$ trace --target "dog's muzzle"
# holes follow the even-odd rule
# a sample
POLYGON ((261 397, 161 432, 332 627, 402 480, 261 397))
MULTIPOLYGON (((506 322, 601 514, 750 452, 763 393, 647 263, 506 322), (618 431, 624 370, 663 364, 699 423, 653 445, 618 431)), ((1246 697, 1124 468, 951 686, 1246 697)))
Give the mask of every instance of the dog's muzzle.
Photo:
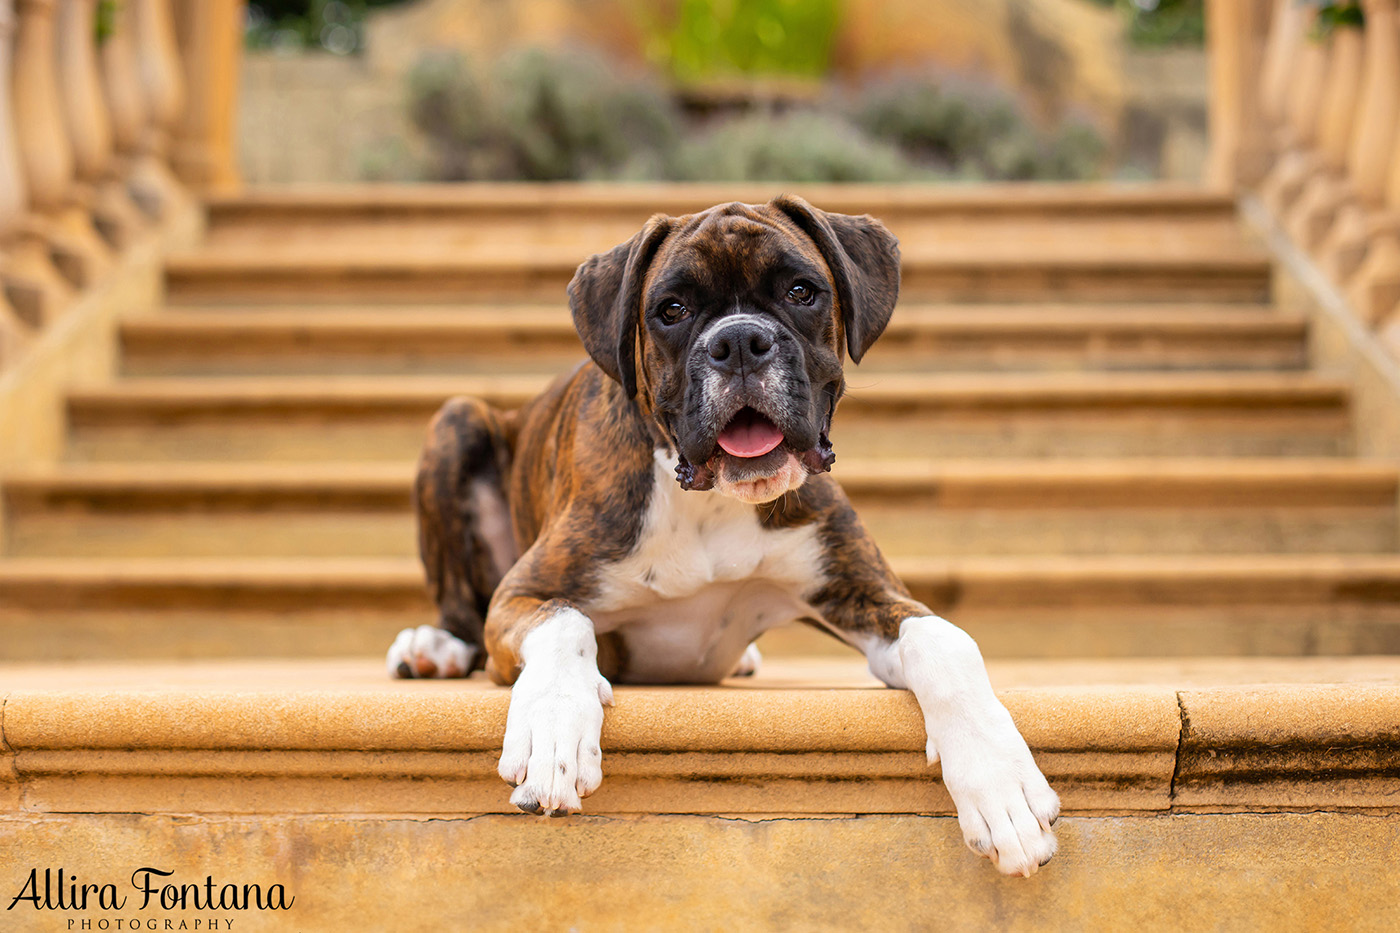
POLYGON ((790 454, 810 474, 829 471, 836 458, 828 438, 831 410, 823 412, 825 425, 816 433, 815 444, 803 439, 812 436, 813 413, 796 411, 797 400, 780 394, 783 386, 790 386, 798 371, 793 355, 781 353, 781 337, 767 321, 747 314, 721 325, 703 337, 704 345, 696 352, 703 364, 702 385, 709 394, 708 405, 711 419, 702 447, 709 451, 699 463, 688 458, 682 450, 675 472, 684 490, 713 489, 721 458, 728 454, 731 469, 756 475, 775 470, 790 454))

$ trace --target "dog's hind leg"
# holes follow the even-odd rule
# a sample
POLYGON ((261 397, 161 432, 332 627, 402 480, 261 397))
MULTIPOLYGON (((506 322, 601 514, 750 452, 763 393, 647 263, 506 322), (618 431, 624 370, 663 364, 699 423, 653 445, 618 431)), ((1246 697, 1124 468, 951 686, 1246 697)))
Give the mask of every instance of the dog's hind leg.
POLYGON ((512 417, 476 399, 460 396, 447 402, 434 417, 419 461, 413 496, 418 529, 419 548, 429 591, 439 611, 439 626, 425 625, 401 631, 388 652, 386 663, 391 675, 407 678, 465 676, 485 664, 483 628, 489 602, 503 575, 518 558, 505 488, 511 461, 512 417))

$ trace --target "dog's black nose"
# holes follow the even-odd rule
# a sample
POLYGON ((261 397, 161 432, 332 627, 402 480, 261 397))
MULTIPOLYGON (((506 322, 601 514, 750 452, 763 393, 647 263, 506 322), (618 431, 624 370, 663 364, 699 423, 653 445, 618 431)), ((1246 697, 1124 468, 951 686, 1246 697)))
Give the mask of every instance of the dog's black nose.
POLYGON ((723 325, 708 339, 707 348, 710 363, 716 370, 727 375, 739 373, 748 374, 758 372, 767 366, 775 355, 773 333, 759 321, 746 320, 723 325))

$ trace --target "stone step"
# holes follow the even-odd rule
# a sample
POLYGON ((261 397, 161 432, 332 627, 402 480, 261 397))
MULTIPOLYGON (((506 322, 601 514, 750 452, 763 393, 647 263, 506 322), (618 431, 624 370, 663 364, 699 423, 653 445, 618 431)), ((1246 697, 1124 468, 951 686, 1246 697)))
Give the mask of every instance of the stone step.
MULTIPOLYGON (((321 247, 292 251, 261 248, 209 249, 172 255, 166 262, 167 289, 171 302, 284 302, 305 300, 474 301, 516 300, 559 301, 580 262, 595 250, 572 245, 526 247, 513 244, 495 251, 454 249, 393 250, 374 245, 336 250, 321 247)), ((971 247, 963 254, 943 248, 903 249, 901 296, 913 301, 1192 301, 1259 302, 1269 300, 1272 271, 1268 255, 1254 248, 1209 248, 1177 253, 1146 248, 1133 252, 1016 249, 1004 256, 971 247)))
MULTIPOLYGON (((1150 553, 1380 552, 1398 549, 1397 496, 1400 491, 1400 469, 1393 464, 1332 459, 1217 460, 1048 462, 1042 461, 852 461, 839 463, 834 471, 885 553, 895 556, 1150 553)), ((415 556, 418 550, 410 497, 414 467, 411 463, 307 464, 111 463, 10 470, 0 486, 6 517, 5 553, 13 556, 124 557, 237 556, 415 556)))
MULTIPOLYGON (((1382 929, 1396 917, 1393 886, 1394 792, 1400 761, 1400 663, 1393 659, 1189 662, 991 664, 993 683, 1063 803, 1059 855, 1030 883, 1003 879, 964 848, 938 768, 925 764, 923 722, 909 694, 877 687, 858 662, 773 664, 756 678, 715 687, 619 688, 603 730, 604 780, 579 817, 553 821, 512 813, 495 767, 509 697, 484 681, 394 683, 371 661, 30 666, 1 668, 0 846, 43 865, 126 886, 135 865, 181 869, 174 882, 280 885, 298 900, 287 915, 299 929, 401 928, 405 905, 381 892, 420 889, 411 907, 415 921, 440 928, 469 912, 475 924, 517 928, 563 928, 583 917, 669 918, 686 927, 764 927, 777 916, 796 928, 888 927, 889 905, 958 926, 995 926, 1009 911, 1039 929, 1082 929, 1082 904, 1113 902, 1134 922, 1197 917, 1194 905, 1210 897, 1212 923, 1235 929, 1326 914, 1328 928, 1382 929), (554 871, 572 880, 522 889, 521 880, 554 871), (829 876, 812 883, 811 863, 839 873, 838 904, 829 876)), ((157 915, 130 903, 122 919, 157 915)))
MULTIPOLYGON (((685 214, 730 201, 765 202, 780 191, 774 185, 552 185, 443 186, 261 189, 210 202, 208 244, 216 248, 334 249, 373 243, 402 251, 498 249, 500 244, 566 246, 587 254, 626 240, 654 213, 685 214)), ((1080 253, 1129 248, 1161 252, 1239 246, 1245 238, 1230 198, 1181 187, 1040 186, 915 187, 799 185, 794 190, 825 210, 877 216, 909 247, 918 246, 1010 253, 1029 244, 1080 253)))
POLYGON ((1077 219, 1119 216, 1146 222, 1197 218, 1237 220, 1238 212, 1233 196, 1194 185, 1163 183, 1128 185, 1120 183, 983 183, 965 186, 800 183, 781 190, 771 183, 550 183, 396 184, 293 184, 247 188, 234 194, 213 194, 205 199, 211 235, 259 225, 289 226, 324 223, 338 229, 359 220, 461 218, 469 222, 515 217, 552 222, 585 222, 607 213, 640 223, 655 213, 683 214, 733 200, 756 204, 788 191, 830 211, 960 219, 965 215, 1005 217, 1020 220, 1036 215, 1077 219))
MULTIPOLYGON (((832 432, 839 456, 882 457, 1169 456, 1337 455, 1352 449, 1348 389, 1343 380, 1303 373, 1017 374, 852 374, 832 432)), ((543 378, 520 375, 448 377, 145 378, 74 391, 69 397, 70 457, 80 460, 305 460, 406 460, 417 456, 430 415, 451 394, 472 394, 509 408, 520 404, 547 384, 543 378)))
MULTIPOLYGON (((457 681, 394 681, 372 659, 29 665, 0 668, 9 776, 22 812, 345 813, 507 813, 513 810, 495 770, 509 693, 480 675, 457 681), (129 794, 162 789, 139 808, 129 794), (308 779, 279 789, 279 772, 308 779)), ((1203 660, 1004 662, 991 665, 992 680, 1062 799, 1065 815, 1242 806, 1266 810, 1305 805, 1386 808, 1400 735, 1400 658, 1203 660), (1283 780, 1267 766, 1284 766, 1306 780, 1283 780)), ((911 694, 881 686, 857 659, 775 662, 753 679, 736 678, 718 687, 617 687, 602 739, 608 777, 584 808, 592 814, 655 813, 682 802, 668 782, 709 774, 715 782, 692 786, 684 813, 950 812, 950 803, 923 760, 923 723, 911 694), (820 793, 812 782, 859 768, 870 782, 820 793), (776 778, 771 787, 750 785, 749 780, 776 778)))
MULTIPOLYGON (((385 373, 558 373, 570 368, 584 353, 563 304, 552 306, 381 307, 196 310, 182 310, 123 321, 120 331, 123 373, 136 376, 385 373)), ((859 372, 1060 369, 1294 369, 1306 365, 1306 320, 1302 314, 1276 312, 1266 306, 945 306, 907 305, 899 309, 874 351, 863 360, 859 372)))
MULTIPOLYGON (((915 597, 972 632, 988 657, 1084 657, 1353 654, 1400 653, 1400 554, 1308 554, 1272 555, 895 558, 892 563, 915 597)), ((381 656, 398 629, 434 621, 418 562, 412 558, 72 559, 0 559, 0 661, 99 658, 381 656)), ((819 632, 793 627, 769 633, 760 644, 771 655, 845 654, 849 649, 819 632)))

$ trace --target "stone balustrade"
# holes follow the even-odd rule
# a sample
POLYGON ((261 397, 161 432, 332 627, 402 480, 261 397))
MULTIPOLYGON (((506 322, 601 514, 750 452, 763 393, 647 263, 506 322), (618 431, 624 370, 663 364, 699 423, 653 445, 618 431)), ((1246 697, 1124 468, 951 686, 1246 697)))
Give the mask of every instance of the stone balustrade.
POLYGON ((1400 0, 1362 0, 1363 23, 1318 30, 1319 6, 1288 0, 1214 0, 1209 6, 1212 66, 1212 156, 1209 182, 1232 190, 1253 191, 1291 241, 1308 254, 1348 299, 1354 313, 1376 333, 1397 357, 1400 352, 1400 0))
POLYGON ((0 373, 10 367, 74 305, 101 288, 143 237, 161 236, 181 209, 190 209, 197 193, 234 188, 232 129, 245 0, 0 0, 0 287, 0 373))

